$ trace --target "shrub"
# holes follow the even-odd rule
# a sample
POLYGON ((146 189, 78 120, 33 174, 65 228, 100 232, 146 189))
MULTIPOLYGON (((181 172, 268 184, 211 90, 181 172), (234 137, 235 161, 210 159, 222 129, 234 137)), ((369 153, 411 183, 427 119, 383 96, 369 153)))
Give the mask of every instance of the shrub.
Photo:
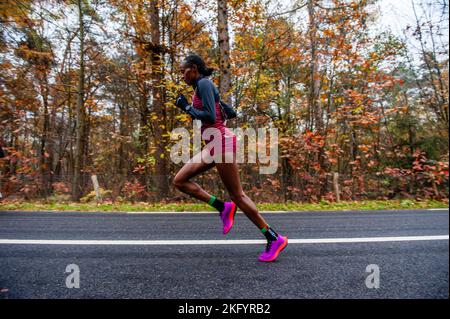
POLYGON ((124 184, 123 191, 124 198, 129 201, 133 202, 137 200, 144 200, 148 195, 147 190, 146 192, 146 187, 136 180, 132 181, 134 182, 128 182, 128 181, 124 184))

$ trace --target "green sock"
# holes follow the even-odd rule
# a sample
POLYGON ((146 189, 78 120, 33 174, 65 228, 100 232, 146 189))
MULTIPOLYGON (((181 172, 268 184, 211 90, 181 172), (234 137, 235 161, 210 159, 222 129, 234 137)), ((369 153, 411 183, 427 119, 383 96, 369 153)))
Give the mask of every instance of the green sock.
POLYGON ((278 235, 269 225, 268 226, 261 229, 262 234, 263 233, 267 240, 268 240, 272 241, 277 239, 278 235))
POLYGON ((224 209, 224 202, 216 198, 218 197, 215 196, 213 194, 208 202, 209 205, 215 208, 220 212, 222 212, 224 209))

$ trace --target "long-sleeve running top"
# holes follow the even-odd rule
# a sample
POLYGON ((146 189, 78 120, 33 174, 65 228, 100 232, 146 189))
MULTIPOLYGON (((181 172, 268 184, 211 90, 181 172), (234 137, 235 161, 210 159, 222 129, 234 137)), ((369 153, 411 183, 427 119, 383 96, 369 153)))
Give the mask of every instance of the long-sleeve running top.
POLYGON ((216 122, 216 102, 219 101, 219 94, 217 89, 213 83, 209 78, 203 76, 199 76, 201 77, 193 84, 194 90, 197 89, 198 95, 201 99, 203 106, 203 111, 195 108, 193 105, 189 105, 186 109, 186 112, 194 118, 211 124, 216 122))

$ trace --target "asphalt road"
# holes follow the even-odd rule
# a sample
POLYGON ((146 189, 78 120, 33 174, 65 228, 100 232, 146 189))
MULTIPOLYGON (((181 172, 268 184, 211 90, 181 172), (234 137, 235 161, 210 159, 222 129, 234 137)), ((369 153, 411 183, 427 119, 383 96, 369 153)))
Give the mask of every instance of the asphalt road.
POLYGON ((269 224, 292 241, 275 263, 260 263, 257 258, 264 248, 264 243, 254 243, 250 240, 264 238, 242 213, 237 214, 234 228, 227 236, 221 235, 221 223, 217 214, 188 214, 180 213, 156 214, 0 212, 0 299, 45 298, 230 298, 274 298, 278 299, 317 298, 448 298, 449 244, 449 214, 448 210, 432 210, 272 213, 263 214, 269 224), (66 272, 66 266, 76 264, 79 270, 79 288, 66 288, 66 278, 75 274, 72 269, 66 272), (373 267, 379 270, 379 288, 368 288, 366 281, 376 275, 373 267), (334 242, 320 243, 320 239, 353 239, 357 242, 334 242), (448 238, 422 240, 416 236, 443 236, 448 238), (358 238, 386 238, 379 242, 366 242, 358 238), (310 243, 302 243, 302 239, 315 239, 310 243), (391 237, 400 237, 402 241, 392 241, 391 237), (55 240, 74 240, 56 244, 55 240), (44 244, 37 240, 51 240, 44 244), (93 240, 107 240, 99 244, 93 240), (30 240, 26 244, 17 240, 30 240), (367 265, 373 265, 366 273, 367 265))

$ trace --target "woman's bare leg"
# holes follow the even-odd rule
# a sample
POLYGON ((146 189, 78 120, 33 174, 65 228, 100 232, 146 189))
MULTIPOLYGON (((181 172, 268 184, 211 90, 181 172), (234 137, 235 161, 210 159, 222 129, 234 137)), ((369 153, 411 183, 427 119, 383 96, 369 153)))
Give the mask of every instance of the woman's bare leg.
POLYGON ((259 212, 255 204, 243 191, 240 180, 237 163, 215 163, 216 167, 222 180, 230 195, 231 199, 246 215, 256 226, 260 229, 267 227, 268 225, 259 212))
POLYGON ((204 202, 208 202, 212 196, 201 188, 197 183, 190 181, 190 179, 214 167, 215 163, 205 163, 202 159, 206 150, 205 149, 197 154, 188 162, 182 167, 175 177, 173 181, 173 185, 182 192, 194 197, 204 202))

